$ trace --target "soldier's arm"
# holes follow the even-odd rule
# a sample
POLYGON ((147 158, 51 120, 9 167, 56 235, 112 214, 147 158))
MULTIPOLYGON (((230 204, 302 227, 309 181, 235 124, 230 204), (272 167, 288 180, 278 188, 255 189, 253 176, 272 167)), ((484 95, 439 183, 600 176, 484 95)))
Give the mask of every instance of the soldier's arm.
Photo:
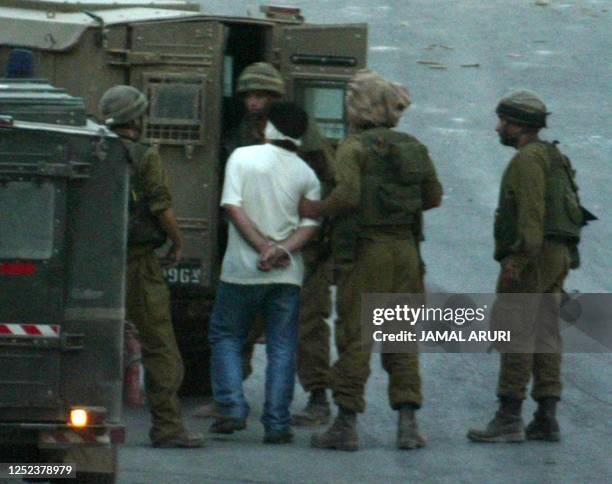
POLYGON ((425 156, 424 179, 422 185, 422 198, 423 210, 427 210, 441 206, 442 201, 443 189, 441 184, 438 179, 434 164, 425 148, 425 156))
POLYGON ((360 155, 358 140, 347 140, 339 146, 336 156, 335 171, 336 186, 325 200, 318 202, 309 201, 303 198, 300 204, 300 216, 307 218, 320 218, 326 216, 333 216, 352 211, 358 207, 360 198, 361 181, 359 157, 360 155))
POLYGON ((536 158, 536 154, 520 156, 515 160, 510 180, 510 185, 515 197, 517 208, 517 229, 518 237, 512 248, 513 252, 505 261, 505 265, 510 265, 520 273, 530 260, 540 253, 544 238, 545 192, 545 175, 542 162, 536 158))
POLYGON ((144 196, 147 202, 150 211, 156 215, 161 212, 172 207, 172 198, 169 190, 167 176, 160 156, 156 149, 152 148, 146 152, 144 162, 142 166, 142 176, 144 196))
POLYGON ((184 244, 184 240, 178 224, 174 210, 172 208, 172 200, 168 185, 167 177, 163 165, 161 158, 156 150, 152 148, 145 155, 143 178, 144 195, 147 201, 149 209, 157 218, 162 228, 166 233, 172 243, 167 256, 173 263, 177 263, 181 257, 184 244))
POLYGON ((159 213, 157 216, 161 226, 171 240, 172 244, 168 252, 167 256, 173 263, 177 263, 181 260, 184 243, 184 240, 180 229, 178 223, 175 212, 172 208, 168 208, 159 213))

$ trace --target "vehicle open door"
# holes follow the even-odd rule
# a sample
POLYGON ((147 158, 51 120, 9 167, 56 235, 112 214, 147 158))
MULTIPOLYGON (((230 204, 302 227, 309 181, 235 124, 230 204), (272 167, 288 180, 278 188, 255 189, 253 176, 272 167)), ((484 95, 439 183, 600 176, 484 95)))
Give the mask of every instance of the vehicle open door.
POLYGON ((301 105, 318 124, 325 136, 333 142, 337 142, 346 136, 348 125, 344 109, 344 96, 347 82, 358 70, 366 67, 367 45, 367 24, 328 25, 288 25, 278 29, 274 41, 273 55, 275 64, 280 66, 281 72, 287 82, 288 97, 301 105))

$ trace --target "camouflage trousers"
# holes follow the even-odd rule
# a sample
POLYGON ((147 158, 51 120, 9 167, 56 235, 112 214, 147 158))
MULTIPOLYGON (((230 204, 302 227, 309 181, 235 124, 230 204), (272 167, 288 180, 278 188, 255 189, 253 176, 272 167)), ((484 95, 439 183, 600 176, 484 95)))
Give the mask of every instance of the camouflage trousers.
MULTIPOLYGON (((365 408, 364 391, 370 372, 371 347, 362 347, 360 315, 361 294, 370 292, 385 293, 424 293, 423 270, 415 240, 390 237, 373 240, 367 239, 360 242, 355 263, 344 275, 345 279, 338 284, 337 305, 339 319, 336 324, 336 341, 339 357, 332 368, 332 380, 333 397, 336 404, 356 412, 363 412, 365 408)), ((405 404, 411 404, 418 408, 422 403, 421 384, 418 354, 416 350, 412 353, 381 353, 382 366, 389 375, 388 396, 392 408, 396 409, 405 404)))
POLYGON ((520 280, 509 284, 503 284, 500 278, 497 285, 497 293, 531 293, 535 295, 532 314, 518 335, 512 334, 513 343, 518 336, 520 348, 529 348, 529 353, 519 353, 507 352, 501 354, 501 365, 497 392, 498 396, 520 399, 525 399, 529 381, 533 375, 532 397, 535 401, 549 397, 560 398, 562 390, 561 377, 561 338, 559 326, 559 308, 564 281, 569 271, 569 252, 566 245, 559 242, 545 241, 541 254, 522 271, 520 280))
POLYGON ((150 431, 150 437, 153 442, 162 441, 175 437, 184 431, 179 399, 177 393, 183 379, 183 364, 173 330, 170 311, 169 291, 164 280, 158 259, 153 250, 130 249, 128 255, 126 304, 127 318, 137 327, 145 371, 146 394, 152 416, 152 427, 150 431))
MULTIPOLYGON (((319 389, 325 389, 330 387, 330 328, 326 321, 331 311, 331 300, 330 287, 333 281, 333 260, 329 258, 320 262, 306 264, 306 272, 301 297, 302 301, 300 310, 299 331, 299 342, 297 360, 297 376, 304 390, 308 392, 319 389)), ((243 360, 243 375, 245 379, 251 374, 254 346, 259 338, 264 334, 265 324, 264 318, 258 315, 255 319, 242 352, 243 360)))

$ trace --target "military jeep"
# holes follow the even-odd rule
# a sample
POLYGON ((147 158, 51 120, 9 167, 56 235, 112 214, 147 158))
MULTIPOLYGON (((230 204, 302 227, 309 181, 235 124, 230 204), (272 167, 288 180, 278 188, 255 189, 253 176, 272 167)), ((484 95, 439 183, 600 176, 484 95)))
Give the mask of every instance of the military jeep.
POLYGON ((2 462, 77 463, 80 482, 96 474, 104 481, 113 482, 116 464, 116 445, 124 440, 124 428, 121 423, 123 338, 128 177, 128 159, 123 145, 117 137, 105 128, 87 119, 83 100, 39 80, 0 79, 0 368, 0 454, 2 462))

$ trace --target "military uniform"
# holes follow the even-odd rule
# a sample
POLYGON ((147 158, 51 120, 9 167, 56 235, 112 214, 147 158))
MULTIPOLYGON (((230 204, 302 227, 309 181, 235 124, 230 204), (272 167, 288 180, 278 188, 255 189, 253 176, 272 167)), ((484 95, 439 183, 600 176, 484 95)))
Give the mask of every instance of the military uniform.
POLYGON ((545 126, 548 113, 544 104, 532 91, 519 91, 501 100, 496 110, 500 119, 497 129, 501 143, 516 148, 517 152, 508 165, 502 178, 494 228, 495 246, 494 258, 502 265, 496 290, 498 294, 492 312, 492 326, 503 326, 511 332, 511 344, 502 346, 501 364, 497 392, 501 406, 484 430, 470 429, 468 439, 478 442, 521 442, 526 439, 555 441, 560 439, 559 426, 555 416, 556 404, 561 396, 561 340, 558 317, 564 281, 570 269, 578 266, 577 248, 584 219, 570 162, 557 148, 555 144, 541 141, 536 134, 545 126), (521 412, 522 403, 526 396, 527 387, 533 375, 532 397, 539 403, 533 421, 524 429, 521 412))
MULTIPOLYGON (((300 312, 300 326, 297 368, 298 379, 306 392, 330 388, 330 328, 326 321, 331 314, 332 305, 330 287, 334 282, 334 262, 329 249, 329 241, 328 226, 324 224, 318 236, 304 248, 303 253, 306 272, 302 292, 302 302, 300 312)), ((299 154, 315 172, 321 183, 323 197, 330 192, 333 181, 333 152, 315 122, 310 122, 307 130, 302 139, 302 145, 299 150, 299 154)))
MULTIPOLYGON (((356 225, 358 237, 355 262, 348 275, 350 282, 339 295, 338 308, 340 319, 336 328, 339 357, 332 370, 332 384, 334 400, 341 407, 357 412, 365 410, 364 389, 369 373, 370 352, 361 348, 360 306, 362 293, 370 292, 393 293, 424 293, 422 267, 418 249, 421 207, 430 200, 440 200, 441 188, 433 165, 424 146, 408 135, 385 128, 371 128, 348 137, 338 149, 336 168, 337 187, 333 192, 334 197, 349 204, 359 206, 357 215, 344 223, 356 225), (378 205, 374 199, 386 190, 393 198, 394 185, 383 174, 388 168, 377 158, 371 158, 370 144, 410 146, 410 154, 419 159, 411 161, 418 170, 407 176, 404 188, 411 186, 407 191, 400 187, 397 193, 403 199, 397 203, 405 206, 394 214, 390 206, 378 205)), ((386 354, 381 354, 384 369, 389 373, 389 398, 392 408, 397 409, 407 403, 418 409, 422 403, 421 386, 418 365, 418 353, 386 354)), ((336 250, 343 250, 338 245, 350 238, 337 235, 336 250)))
MULTIPOLYGON (((557 308, 563 289, 563 283, 570 269, 570 254, 568 242, 561 233, 555 233, 550 205, 554 194, 546 192, 551 190, 550 173, 562 169, 563 158, 556 148, 544 142, 533 142, 521 148, 509 163, 501 182, 499 207, 497 211, 495 227, 495 259, 504 265, 511 264, 519 270, 520 276, 517 281, 506 282, 500 277, 496 289, 498 293, 511 293, 556 294, 557 308), (549 204, 547 215, 547 200, 549 204)), ((551 309, 546 307, 547 298, 540 302, 536 295, 533 302, 541 307, 530 308, 532 315, 526 315, 527 321, 521 321, 522 330, 513 335, 515 342, 523 351, 530 350, 530 353, 502 353, 501 358, 501 368, 497 396, 523 400, 526 396, 526 389, 532 374, 534 379, 532 395, 535 400, 551 397, 560 399, 562 386, 560 380, 561 342, 557 314, 545 314, 551 309), (549 348, 537 348, 538 341, 549 348)), ((575 203, 576 216, 580 218, 579 205, 575 203)))
POLYGON ((106 91, 100 100, 98 108, 105 124, 121 136, 130 158, 130 198, 129 211, 126 307, 127 316, 138 329, 145 371, 146 392, 152 415, 152 427, 149 434, 154 447, 171 448, 175 447, 192 448, 203 447, 202 435, 188 433, 183 425, 177 392, 183 379, 183 365, 172 327, 169 295, 155 251, 170 237, 173 243, 169 255, 175 259, 180 257, 182 238, 175 215, 171 208, 171 198, 161 160, 156 149, 134 141, 139 134, 139 123, 148 106, 148 98, 133 86, 117 85, 106 91))
POLYGON ((171 198, 161 160, 156 149, 124 139, 132 160, 130 207, 130 229, 128 237, 127 293, 126 300, 127 318, 134 323, 138 330, 145 370, 146 393, 153 419, 150 436, 153 443, 167 441, 184 434, 180 405, 177 393, 183 379, 183 366, 172 326, 169 294, 155 250, 165 238, 155 226, 154 215, 171 207, 171 198), (149 213, 139 209, 144 206, 149 213))

